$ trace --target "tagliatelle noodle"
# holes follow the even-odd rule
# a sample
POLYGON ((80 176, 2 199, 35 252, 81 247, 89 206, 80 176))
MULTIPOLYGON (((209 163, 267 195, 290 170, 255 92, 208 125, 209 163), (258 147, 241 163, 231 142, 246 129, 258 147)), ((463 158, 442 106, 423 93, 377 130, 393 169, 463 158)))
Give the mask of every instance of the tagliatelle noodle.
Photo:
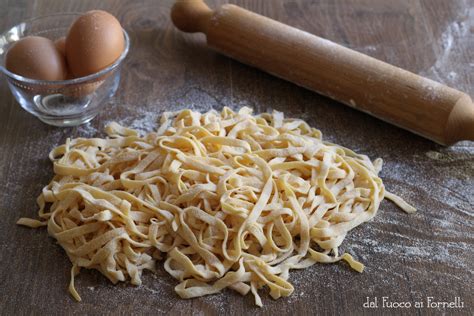
POLYGON ((142 137, 134 130, 112 123, 105 128, 109 138, 73 139, 52 150, 50 158, 54 163, 55 176, 38 198, 40 220, 21 218, 17 224, 33 227, 47 226, 49 234, 64 248, 72 263, 70 291, 74 298, 81 300, 74 286, 74 278, 81 268, 97 269, 114 283, 129 279, 132 284, 140 285, 143 269, 154 270, 156 260, 164 259, 165 270, 180 282, 174 289, 181 298, 191 298, 216 293, 229 287, 244 295, 251 291, 258 306, 263 305, 257 291, 266 285, 274 299, 292 294, 294 288, 288 281, 290 269, 304 269, 316 263, 332 263, 343 260, 360 273, 364 266, 347 253, 339 254, 338 248, 350 230, 375 216, 385 196, 409 213, 416 210, 400 198, 385 191, 382 181, 378 176, 382 163, 380 158, 373 162, 367 157, 340 146, 322 141, 320 131, 297 119, 285 119, 281 111, 253 116, 251 109, 244 107, 237 112, 225 107, 220 114, 213 110, 203 114, 189 110, 163 114, 159 130, 142 137))

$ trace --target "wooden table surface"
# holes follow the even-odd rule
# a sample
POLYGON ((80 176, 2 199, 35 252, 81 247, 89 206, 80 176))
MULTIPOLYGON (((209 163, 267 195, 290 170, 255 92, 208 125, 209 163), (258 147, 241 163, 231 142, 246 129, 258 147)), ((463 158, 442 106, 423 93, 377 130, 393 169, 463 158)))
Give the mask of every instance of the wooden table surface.
MULTIPOLYGON (((474 142, 464 142, 445 148, 301 88, 207 50, 203 36, 182 34, 173 27, 169 17, 171 0, 124 1, 0 0, 0 30, 32 17, 66 11, 86 11, 93 8, 105 9, 116 15, 132 38, 131 51, 125 63, 120 90, 92 123, 75 128, 59 128, 47 126, 21 109, 10 94, 5 79, 0 81, 0 233, 0 309, 2 314, 150 314, 167 313, 188 315, 192 313, 201 314, 351 314, 408 313, 412 314, 451 313, 472 314, 474 310, 474 250, 474 142), (80 304, 73 301, 67 292, 70 264, 65 254, 44 229, 28 229, 14 225, 19 216, 36 216, 36 197, 52 176, 52 167, 46 156, 52 147, 65 141, 67 137, 101 135, 105 123, 113 120, 145 130, 153 128, 153 121, 162 111, 187 107, 203 110, 225 106, 238 107, 249 104, 258 112, 270 109, 284 111, 287 115, 308 120, 311 125, 321 129, 325 138, 376 158, 384 158, 385 166, 381 175, 388 190, 400 195, 420 210, 416 215, 406 215, 389 202, 383 202, 376 218, 350 232, 342 247, 366 265, 365 273, 359 274, 349 269, 346 264, 316 265, 306 270, 293 272, 290 279, 296 287, 292 296, 274 301, 265 292, 262 309, 255 307, 251 295, 243 297, 231 291, 208 297, 183 301, 172 291, 177 282, 160 269, 156 275, 145 274, 143 286, 135 287, 129 284, 112 285, 96 271, 83 271, 77 279, 77 288, 84 299, 80 304), (425 307, 429 296, 434 301, 453 301, 458 296, 464 304, 464 309, 439 309, 425 307), (384 295, 392 302, 410 302, 410 309, 381 308, 384 295), (368 296, 370 300, 378 298, 378 309, 363 308, 368 296), (418 300, 424 303, 423 309, 413 307, 418 300)), ((474 0, 239 0, 231 2, 444 83, 474 95, 474 0)), ((210 5, 226 2, 215 0, 210 5)))

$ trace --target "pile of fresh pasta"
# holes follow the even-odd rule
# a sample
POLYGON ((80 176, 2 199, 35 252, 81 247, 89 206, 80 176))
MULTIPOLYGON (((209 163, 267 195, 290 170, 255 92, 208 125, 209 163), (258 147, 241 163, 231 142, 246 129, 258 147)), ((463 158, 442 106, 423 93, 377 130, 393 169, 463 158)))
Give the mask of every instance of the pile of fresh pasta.
POLYGON ((383 163, 380 158, 373 162, 366 156, 357 154, 346 148, 322 141, 320 132, 299 119, 286 119, 281 111, 253 116, 251 108, 243 107, 237 113, 226 107, 220 113, 212 110, 204 114, 190 110, 163 114, 158 131, 142 136, 136 131, 113 123, 106 127, 107 138, 73 139, 51 151, 50 158, 54 164, 55 177, 43 190, 38 199, 40 220, 21 218, 18 224, 34 227, 47 226, 49 234, 64 248, 72 263, 70 291, 74 298, 81 300, 74 286, 74 277, 82 268, 97 269, 113 283, 130 280, 132 284, 140 285, 143 269, 154 270, 157 261, 164 260, 164 269, 179 282, 174 291, 182 298, 191 298, 216 293, 228 287, 244 295, 251 292, 257 305, 263 305, 257 290, 267 286, 273 299, 292 294, 294 288, 288 280, 290 269, 304 269, 316 263, 331 263, 344 260, 355 270, 361 272, 364 266, 347 253, 339 253, 338 248, 350 230, 374 217, 384 196, 391 199, 407 212, 416 211, 398 197, 387 192, 378 174, 383 163))

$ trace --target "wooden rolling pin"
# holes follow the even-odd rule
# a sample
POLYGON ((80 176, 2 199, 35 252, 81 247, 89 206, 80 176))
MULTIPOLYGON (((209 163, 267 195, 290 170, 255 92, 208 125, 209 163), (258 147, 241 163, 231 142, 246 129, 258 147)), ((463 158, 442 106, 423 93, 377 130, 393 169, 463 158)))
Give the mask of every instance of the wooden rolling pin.
POLYGON ((308 33, 233 5, 226 4, 213 11, 201 0, 178 0, 173 6, 171 14, 174 25, 184 32, 201 32, 206 34, 208 46, 226 55, 324 95, 395 125, 404 128, 441 144, 449 145, 461 140, 474 140, 474 106, 469 95, 436 82, 308 33))

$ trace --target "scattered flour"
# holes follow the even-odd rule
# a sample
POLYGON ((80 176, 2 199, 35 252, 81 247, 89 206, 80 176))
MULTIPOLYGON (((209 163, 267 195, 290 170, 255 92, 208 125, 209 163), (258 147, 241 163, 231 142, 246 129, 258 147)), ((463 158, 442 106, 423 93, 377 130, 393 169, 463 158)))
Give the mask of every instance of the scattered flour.
POLYGON ((91 138, 89 137, 94 137, 98 136, 99 132, 92 124, 92 122, 88 122, 88 123, 76 127, 76 133, 81 137, 86 137, 91 138))
POLYGON ((438 160, 441 156, 442 155, 438 152, 434 151, 428 151, 427 153, 426 151, 426 156, 434 160, 438 160))
MULTIPOLYGON (((374 220, 351 231, 341 249, 350 253, 367 265, 367 270, 383 272, 383 282, 393 282, 407 277, 403 270, 413 274, 433 274, 431 281, 437 285, 437 277, 447 280, 454 278, 458 280, 460 285, 468 286, 469 282, 473 275, 473 266, 471 261, 472 243, 474 236, 473 210, 474 206, 474 185, 472 177, 474 173, 474 166, 470 169, 453 168, 452 163, 462 159, 472 160, 474 156, 474 147, 471 143, 462 142, 452 147, 426 151, 425 156, 414 155, 403 161, 397 161, 397 157, 388 160, 382 171, 382 176, 389 190, 396 193, 404 192, 404 197, 407 201, 435 199, 439 202, 435 209, 429 209, 424 205, 417 205, 419 212, 412 215, 406 215, 384 202, 374 220), (430 178, 421 170, 415 174, 412 169, 415 164, 422 168, 426 159, 433 160, 443 177, 436 179, 430 178), (462 269, 468 277, 464 279, 443 272, 435 267, 442 266, 452 269, 462 269), (387 256, 393 257, 395 266, 404 268, 399 271, 376 263, 387 256), (430 271, 426 265, 422 267, 425 271, 419 271, 415 264, 420 261, 433 263, 430 271), (457 193, 456 187, 469 187, 467 196, 462 196, 457 193), (432 230, 422 233, 416 228, 427 222, 432 230)), ((466 78, 472 78, 472 69, 474 63, 469 63, 470 69, 461 62, 465 50, 473 46, 474 38, 470 31, 473 27, 474 15, 474 7, 463 13, 458 20, 449 24, 439 39, 439 52, 437 60, 431 67, 420 74, 450 85, 467 92, 472 92, 472 88, 466 78)), ((128 116, 118 120, 118 123, 145 133, 158 129, 161 112, 190 108, 194 110, 206 111, 212 108, 219 109, 223 105, 202 91, 195 89, 184 95, 182 100, 172 100, 173 104, 159 104, 152 106, 125 106, 128 116)), ((166 298, 166 305, 173 308, 177 298, 170 294, 175 283, 161 281, 160 277, 150 273, 145 279, 144 285, 133 288, 133 292, 166 298)), ((308 285, 308 273, 314 273, 322 267, 314 266, 308 271, 293 271, 290 275, 290 281, 295 285, 295 294, 286 299, 289 304, 312 292, 304 289, 318 284, 308 285)), ((227 291, 219 294, 198 299, 222 313, 226 312, 226 295, 237 295, 227 291)), ((77 128, 77 136, 92 137, 101 133, 89 122, 77 128)), ((339 265, 330 265, 323 268, 330 270, 331 274, 342 273, 353 276, 339 265)), ((326 278, 324 282, 324 288, 334 290, 338 288, 337 278, 326 278)), ((126 296, 132 292, 120 286, 114 286, 114 293, 126 296)), ((230 102, 232 108, 239 108, 248 104, 242 101, 230 102)), ((366 46, 362 50, 372 52, 378 49, 374 46, 366 46)), ((308 121, 307 113, 302 112, 301 117, 308 121)), ((364 148, 353 148, 364 154, 364 148)), ((95 291, 96 287, 88 286, 89 291, 95 291)), ((367 287, 372 290, 375 286, 371 284, 367 287)))
POLYGON ((157 129, 159 126, 159 115, 155 113, 148 113, 143 116, 139 118, 133 120, 131 124, 126 127, 128 127, 136 130, 143 133, 147 133, 157 129))
MULTIPOLYGON (((472 70, 467 67, 465 58, 466 54, 472 54, 472 48, 474 45, 474 37, 472 31, 474 27, 474 7, 470 7, 466 5, 466 7, 451 24, 449 24, 439 38, 439 44, 436 61, 430 68, 420 72, 420 75, 428 77, 445 84, 472 95, 473 91, 473 86, 469 83, 474 80, 472 70)), ((471 67, 474 65, 469 63, 471 67)))

